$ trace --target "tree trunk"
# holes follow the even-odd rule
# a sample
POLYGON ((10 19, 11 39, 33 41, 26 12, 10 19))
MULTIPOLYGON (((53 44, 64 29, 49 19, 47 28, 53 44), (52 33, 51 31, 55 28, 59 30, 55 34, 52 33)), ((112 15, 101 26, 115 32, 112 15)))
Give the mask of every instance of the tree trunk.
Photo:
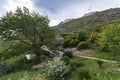
POLYGON ((33 50, 36 56, 36 60, 38 61, 42 61, 41 60, 42 49, 39 47, 42 45, 37 44, 35 40, 32 45, 33 50))
POLYGON ((40 53, 35 53, 36 57, 36 60, 39 62, 41 62, 41 57, 40 53))

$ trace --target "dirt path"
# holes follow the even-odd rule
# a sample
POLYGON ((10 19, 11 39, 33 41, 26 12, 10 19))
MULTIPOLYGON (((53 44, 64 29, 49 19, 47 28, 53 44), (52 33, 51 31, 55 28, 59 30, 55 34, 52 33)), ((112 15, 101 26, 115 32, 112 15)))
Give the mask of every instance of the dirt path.
POLYGON ((74 52, 74 56, 75 56, 87 59, 98 60, 106 62, 115 63, 120 63, 120 62, 116 61, 108 60, 98 58, 85 56, 75 53, 74 52))
POLYGON ((87 59, 98 60, 111 63, 120 63, 120 62, 117 61, 107 60, 94 57, 91 56, 95 53, 94 52, 93 50, 78 50, 75 48, 67 48, 66 51, 72 51, 74 53, 74 57, 75 56, 87 59))
MULTIPOLYGON (((42 62, 42 63, 34 65, 33 65, 32 69, 40 68, 45 66, 46 64, 46 62, 42 62)), ((55 61, 59 61, 61 57, 63 54, 64 53, 60 51, 56 51, 60 54, 59 55, 54 57, 53 60, 55 61)))

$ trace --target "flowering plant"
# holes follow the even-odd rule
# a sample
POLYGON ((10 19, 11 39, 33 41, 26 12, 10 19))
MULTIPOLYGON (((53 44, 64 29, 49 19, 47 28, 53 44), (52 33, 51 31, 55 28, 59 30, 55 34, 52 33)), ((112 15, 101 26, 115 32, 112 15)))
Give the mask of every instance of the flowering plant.
POLYGON ((48 65, 47 63, 45 70, 45 74, 49 77, 53 79, 51 80, 59 80, 60 79, 68 73, 69 73, 69 67, 65 65, 66 64, 62 61, 48 61, 48 65))

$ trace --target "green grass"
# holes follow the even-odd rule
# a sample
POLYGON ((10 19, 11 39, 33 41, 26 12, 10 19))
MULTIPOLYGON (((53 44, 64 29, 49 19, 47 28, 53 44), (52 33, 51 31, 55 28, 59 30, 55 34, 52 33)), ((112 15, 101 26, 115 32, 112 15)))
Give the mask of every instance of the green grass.
MULTIPOLYGON (((74 57, 70 59, 70 62, 77 63, 75 62, 82 63, 85 65, 82 67, 75 67, 77 68, 73 71, 71 71, 71 73, 63 80, 79 80, 79 71, 83 68, 87 69, 88 70, 89 70, 91 77, 92 75, 92 80, 120 80, 120 75, 119 77, 120 72, 118 71, 113 70, 118 68, 120 68, 120 64, 116 64, 114 62, 114 64, 112 63, 104 62, 101 68, 98 66, 100 65, 98 65, 96 60, 86 59, 81 58, 77 57, 74 57)), ((42 72, 43 68, 38 69, 34 70, 30 69, 27 69, 30 65, 31 64, 24 64, 22 65, 27 67, 22 67, 20 70, 19 70, 3 76, 0 78, 0 80, 9 80, 7 79, 11 78, 11 80, 19 80, 17 79, 23 77, 26 72, 32 79, 33 75, 41 74, 40 73, 42 72), (24 69, 26 68, 26 70, 24 69)), ((98 52, 92 56, 104 59, 109 59, 109 57, 111 57, 112 56, 104 53, 98 53, 98 52), (106 58, 107 55, 108 58, 106 58)))
POLYGON ((113 55, 112 53, 104 52, 98 51, 94 51, 93 57, 104 59, 111 60, 113 55))
POLYGON ((28 73, 26 74, 32 77, 32 75, 40 74, 42 70, 41 68, 39 69, 34 70, 33 71, 32 66, 38 63, 36 60, 28 61, 26 60, 25 55, 21 55, 19 56, 5 60, 2 62, 8 66, 9 69, 10 67, 10 72, 0 78, 0 80, 9 80, 7 79, 11 78, 11 80, 16 80, 20 77, 21 77, 26 73, 28 73))
POLYGON ((84 63, 86 65, 84 67, 77 67, 75 71, 73 72, 71 73, 73 74, 70 74, 67 80, 79 80, 78 77, 79 75, 78 74, 81 69, 82 68, 89 69, 90 71, 91 77, 92 75, 92 80, 120 80, 120 75, 119 77, 120 72, 116 71, 115 71, 112 69, 119 68, 117 65, 110 63, 103 62, 105 63, 103 63, 103 67, 101 68, 97 65, 96 60, 83 59, 81 58, 76 57, 71 60, 71 61, 84 63))
POLYGON ((24 76, 24 74, 26 74, 30 76, 32 79, 33 75, 35 75, 40 74, 42 71, 42 69, 38 69, 34 70, 24 71, 17 72, 14 72, 10 74, 4 76, 0 78, 0 80, 8 80, 10 78, 12 80, 18 80, 18 78, 20 78, 24 76))
MULTIPOLYGON (((115 71, 112 69, 117 68, 119 68, 115 65, 110 63, 105 63, 105 61, 102 68, 101 68, 97 65, 96 60, 92 60, 80 58, 78 57, 73 57, 75 58, 71 59, 71 62, 80 62, 85 64, 84 67, 76 67, 76 70, 74 71, 69 75, 68 76, 65 80, 80 80, 78 79, 79 75, 78 75, 80 70, 83 68, 89 69, 90 71, 91 77, 92 75, 92 80, 119 80, 120 78, 119 73, 120 75, 120 72, 115 71)), ((4 76, 0 78, 0 80, 6 80, 10 78, 13 80, 16 80, 21 77, 26 73, 32 77, 32 76, 36 74, 40 74, 42 72, 43 68, 35 70, 24 71, 14 72, 10 74, 4 76)))
POLYGON ((104 52, 96 50, 94 50, 94 55, 93 53, 92 57, 100 58, 100 59, 113 60, 120 61, 120 55, 118 55, 117 54, 116 59, 114 59, 113 54, 113 53, 108 52, 104 52))

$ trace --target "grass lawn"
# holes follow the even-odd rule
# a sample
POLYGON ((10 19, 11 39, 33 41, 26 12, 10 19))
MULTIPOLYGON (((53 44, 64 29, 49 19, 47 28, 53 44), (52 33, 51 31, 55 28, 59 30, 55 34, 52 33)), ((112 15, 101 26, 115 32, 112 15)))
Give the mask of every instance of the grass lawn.
POLYGON ((35 76, 36 75, 41 73, 43 69, 43 68, 36 69, 32 69, 32 66, 36 64, 38 64, 34 61, 27 61, 24 56, 25 55, 21 55, 19 56, 14 58, 10 58, 10 59, 4 61, 5 64, 9 64, 10 66, 14 66, 15 69, 13 69, 15 70, 1 77, 0 76, 0 80, 9 80, 7 79, 14 80, 18 80, 18 78, 22 77, 26 74, 30 76, 31 77, 35 76))
POLYGON ((79 78, 79 73, 82 68, 88 69, 90 73, 91 77, 92 75, 92 80, 120 80, 120 75, 119 77, 120 72, 113 70, 120 67, 116 65, 118 64, 109 63, 105 62, 103 63, 103 67, 100 68, 96 62, 96 60, 83 59, 81 58, 76 57, 70 60, 76 62, 84 63, 84 66, 82 67, 77 67, 75 71, 74 69, 74 73, 73 71, 69 76, 67 80, 79 80, 78 76, 79 78))
MULTIPOLYGON (((104 59, 109 60, 114 60, 113 53, 106 52, 102 52, 97 50, 94 50, 92 56, 93 57, 104 59)), ((120 55, 117 55, 115 60, 118 61, 120 61, 120 55)))
POLYGON ((41 73, 42 69, 37 69, 35 70, 26 71, 14 72, 12 73, 4 76, 0 78, 0 80, 9 80, 7 79, 14 80, 18 80, 18 78, 20 78, 24 76, 26 74, 30 76, 30 77, 34 77, 33 76, 41 73))

